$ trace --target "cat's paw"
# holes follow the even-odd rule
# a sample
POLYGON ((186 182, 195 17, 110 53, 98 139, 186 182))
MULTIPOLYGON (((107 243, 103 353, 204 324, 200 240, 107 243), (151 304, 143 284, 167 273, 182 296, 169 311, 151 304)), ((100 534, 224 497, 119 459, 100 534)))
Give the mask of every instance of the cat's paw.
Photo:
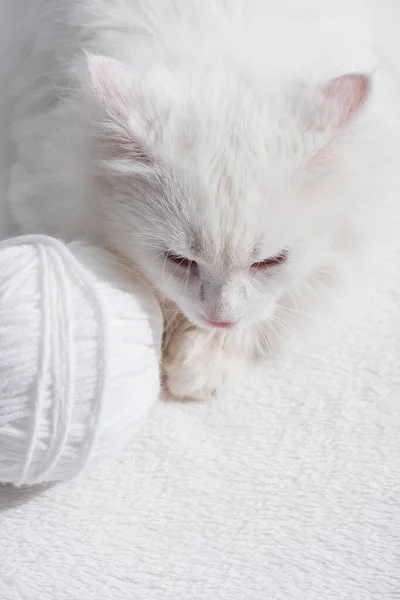
POLYGON ((174 337, 165 351, 163 363, 166 387, 171 395, 181 399, 185 398, 189 399, 202 400, 213 398, 225 392, 232 390, 239 381, 245 369, 245 361, 234 353, 230 352, 221 340, 221 337, 210 332, 195 328, 179 336, 174 337))

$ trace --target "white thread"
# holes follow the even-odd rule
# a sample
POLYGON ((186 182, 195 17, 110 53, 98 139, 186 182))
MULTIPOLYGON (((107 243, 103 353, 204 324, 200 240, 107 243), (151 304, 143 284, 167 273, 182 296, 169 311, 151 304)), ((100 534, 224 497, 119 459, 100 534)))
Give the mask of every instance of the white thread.
POLYGON ((162 319, 158 305, 141 280, 132 281, 113 257, 101 250, 76 242, 69 248, 59 241, 49 237, 34 235, 0 242, 0 481, 21 485, 72 478, 93 460, 129 439, 158 395, 159 387, 158 365, 160 356, 162 319))
POLYGON ((40 417, 44 392, 44 384, 45 374, 48 368, 48 355, 50 348, 49 337, 50 323, 49 325, 50 316, 50 312, 44 308, 48 305, 48 296, 49 292, 48 287, 47 258, 42 246, 39 246, 37 250, 40 258, 41 258, 39 276, 41 285, 40 289, 42 306, 41 315, 42 336, 41 347, 41 351, 38 355, 37 379, 34 394, 33 415, 28 447, 26 457, 24 461, 21 474, 16 483, 22 485, 27 478, 33 455, 35 446, 38 424, 40 417))

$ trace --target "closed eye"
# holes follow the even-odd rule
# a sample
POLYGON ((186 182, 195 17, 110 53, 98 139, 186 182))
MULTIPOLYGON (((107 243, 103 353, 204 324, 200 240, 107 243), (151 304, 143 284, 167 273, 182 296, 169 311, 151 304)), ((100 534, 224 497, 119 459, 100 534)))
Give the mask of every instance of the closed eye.
POLYGON ((251 268, 257 270, 264 270, 281 265, 283 263, 287 260, 288 253, 285 251, 275 256, 253 263, 251 268))
POLYGON ((197 265, 196 261, 187 258, 170 252, 169 251, 166 255, 168 261, 186 270, 195 270, 197 269, 197 265))

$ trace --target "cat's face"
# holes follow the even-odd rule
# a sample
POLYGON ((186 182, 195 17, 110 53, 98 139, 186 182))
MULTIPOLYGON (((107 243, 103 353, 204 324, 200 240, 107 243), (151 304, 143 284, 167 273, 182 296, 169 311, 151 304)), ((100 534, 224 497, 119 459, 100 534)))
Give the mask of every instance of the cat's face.
POLYGON ((321 260, 325 241, 317 238, 316 223, 306 205, 301 211, 298 196, 289 187, 273 185, 273 175, 258 178, 247 169, 239 176, 235 162, 228 164, 231 157, 229 153, 220 157, 220 163, 205 160, 200 166, 197 157, 173 154, 176 160, 167 170, 163 159, 159 182, 143 179, 138 190, 145 204, 134 214, 135 226, 130 225, 132 239, 130 252, 158 289, 167 297, 175 302, 192 322, 203 327, 244 326, 269 318, 279 297, 315 263, 314 256, 321 260), (241 178, 241 189, 234 189, 241 178))
POLYGON ((95 59, 91 69, 96 92, 108 114, 111 155, 106 152, 112 203, 107 211, 112 241, 120 251, 137 263, 159 291, 175 302, 191 321, 202 327, 245 327, 269 318, 282 296, 289 293, 312 270, 323 266, 329 256, 331 240, 340 211, 335 165, 326 162, 325 151, 337 129, 345 126, 367 97, 369 82, 366 76, 348 76, 328 83, 309 100, 309 90, 298 88, 296 103, 290 94, 283 101, 279 94, 264 103, 249 91, 234 85, 234 89, 219 90, 217 81, 203 97, 179 98, 180 90, 173 90, 171 102, 176 102, 176 111, 158 101, 140 115, 132 110, 127 69, 108 59, 95 59))

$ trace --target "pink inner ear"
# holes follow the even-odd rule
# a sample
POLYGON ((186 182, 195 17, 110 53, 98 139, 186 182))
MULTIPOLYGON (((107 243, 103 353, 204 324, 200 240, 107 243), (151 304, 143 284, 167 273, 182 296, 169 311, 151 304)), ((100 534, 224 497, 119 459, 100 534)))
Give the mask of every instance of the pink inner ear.
POLYGON ((103 106, 107 110, 119 117, 123 117, 127 111, 132 90, 132 76, 127 66, 116 60, 106 57, 90 55, 88 58, 88 66, 91 84, 92 89, 97 99, 103 106))
POLYGON ((340 127, 346 125, 359 110, 368 98, 370 92, 371 86, 370 78, 366 75, 362 74, 349 74, 333 79, 321 89, 325 101, 335 110, 331 115, 333 121, 329 124, 334 127, 340 127))
POLYGON ((328 161, 330 155, 329 150, 335 138, 335 135, 339 129, 346 126, 359 111, 368 99, 371 89, 371 80, 367 75, 361 74, 349 74, 333 79, 320 88, 320 102, 319 106, 307 114, 307 126, 310 131, 318 132, 324 134, 329 134, 322 146, 316 149, 312 155, 307 161, 305 168, 311 168, 315 165, 320 165, 328 161))

